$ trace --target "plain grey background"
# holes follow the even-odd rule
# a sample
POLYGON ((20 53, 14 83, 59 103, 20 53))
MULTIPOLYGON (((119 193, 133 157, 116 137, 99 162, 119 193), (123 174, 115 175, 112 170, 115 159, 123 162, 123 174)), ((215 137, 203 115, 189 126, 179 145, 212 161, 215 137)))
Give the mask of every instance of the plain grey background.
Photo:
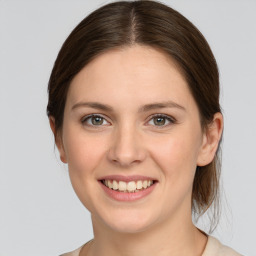
MULTIPOLYGON (((47 84, 53 63, 62 44, 73 28, 91 11, 111 1, 96 0, 92 1, 78 0, 30 1, 0 0, 0 256, 52 256, 77 248, 92 237, 92 229, 90 221, 90 215, 77 198, 70 184, 67 169, 59 159, 57 149, 54 153, 54 143, 46 115, 47 95, 47 84)), ((256 169, 255 165, 256 151, 256 104, 255 100, 256 84, 256 0, 224 0, 220 1, 194 0, 167 0, 163 2, 179 11, 196 25, 207 39, 219 64, 221 84, 221 101, 224 113, 225 125, 223 147, 223 166, 222 179, 227 201, 220 224, 214 235, 224 243, 234 248, 241 253, 248 256, 256 255, 255 248, 256 208, 255 204, 256 188, 256 169)))

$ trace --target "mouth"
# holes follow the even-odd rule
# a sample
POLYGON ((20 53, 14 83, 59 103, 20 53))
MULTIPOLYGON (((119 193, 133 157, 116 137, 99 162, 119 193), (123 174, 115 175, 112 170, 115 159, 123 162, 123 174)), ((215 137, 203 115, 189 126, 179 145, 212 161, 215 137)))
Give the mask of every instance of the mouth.
POLYGON ((109 197, 115 200, 120 201, 133 201, 141 199, 147 196, 152 193, 152 192, 155 188, 158 181, 152 178, 143 176, 131 176, 111 175, 113 176, 108 176, 100 179, 98 180, 103 190, 109 197))
POLYGON ((142 191, 150 187, 157 182, 154 180, 143 180, 131 181, 125 182, 127 181, 122 181, 107 179, 102 179, 104 180, 100 180, 102 184, 109 188, 109 189, 114 190, 118 192, 125 193, 137 193, 142 191))

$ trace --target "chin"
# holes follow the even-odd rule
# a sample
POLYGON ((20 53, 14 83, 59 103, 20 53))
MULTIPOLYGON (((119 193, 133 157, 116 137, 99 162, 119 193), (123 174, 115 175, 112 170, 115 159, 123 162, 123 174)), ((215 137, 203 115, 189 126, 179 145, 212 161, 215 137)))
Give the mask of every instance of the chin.
MULTIPOLYGON (((98 216, 100 219, 101 224, 105 225, 108 229, 112 230, 119 233, 125 233, 130 234, 135 233, 139 233, 149 229, 151 227, 157 222, 155 217, 151 214, 153 213, 149 211, 133 210, 126 210, 125 212, 120 209, 116 211, 105 215, 98 216)), ((93 215, 91 219, 94 219, 93 215)))
POLYGON ((125 233, 130 234, 139 233, 144 231, 148 229, 151 225, 148 223, 143 222, 143 223, 140 221, 137 222, 133 220, 134 221, 124 221, 113 223, 109 223, 109 227, 113 230, 119 233, 125 233))

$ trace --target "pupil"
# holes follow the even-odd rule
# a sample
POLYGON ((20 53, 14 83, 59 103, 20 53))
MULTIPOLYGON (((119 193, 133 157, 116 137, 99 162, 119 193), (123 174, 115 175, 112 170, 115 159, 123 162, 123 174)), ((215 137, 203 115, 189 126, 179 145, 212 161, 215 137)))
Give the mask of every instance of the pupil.
POLYGON ((92 122, 94 125, 98 125, 102 124, 102 118, 100 117, 95 117, 92 119, 92 122))
POLYGON ((157 121, 153 122, 157 125, 160 125, 158 124, 163 125, 165 124, 165 119, 160 117, 159 117, 155 119, 157 121))

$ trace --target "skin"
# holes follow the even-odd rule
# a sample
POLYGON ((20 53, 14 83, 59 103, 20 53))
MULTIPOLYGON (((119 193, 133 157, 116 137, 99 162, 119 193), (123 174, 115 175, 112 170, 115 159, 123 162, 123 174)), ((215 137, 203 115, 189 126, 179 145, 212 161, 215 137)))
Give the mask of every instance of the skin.
MULTIPOLYGON (((67 95, 62 132, 55 137, 62 161, 68 164, 70 177, 74 190, 85 207, 91 212, 94 232, 94 241, 82 249, 80 255, 114 255, 136 256, 141 255, 173 255, 202 255, 208 238, 193 225, 191 215, 191 203, 192 187, 196 166, 204 166, 213 160, 222 132, 223 122, 221 113, 216 113, 211 125, 203 132, 200 122, 198 107, 188 88, 187 83, 175 62, 160 51, 146 46, 134 46, 111 50, 97 57, 82 69, 72 81, 67 95), (131 202, 119 202, 108 197, 99 184, 98 179, 104 175, 143 175, 152 177, 158 181, 152 193, 142 199, 131 202), (175 103, 170 107, 152 109, 148 111, 138 112, 142 105, 168 101, 175 103), (83 102, 98 102, 112 107, 114 111, 100 110, 95 108, 76 105, 83 102), (82 122, 89 114, 97 114, 103 117, 101 125, 95 125, 92 118, 82 122), (159 123, 151 115, 162 114, 169 116, 173 121, 163 120, 159 123)), ((54 118, 50 117, 51 130, 56 134, 54 123, 54 118)))

